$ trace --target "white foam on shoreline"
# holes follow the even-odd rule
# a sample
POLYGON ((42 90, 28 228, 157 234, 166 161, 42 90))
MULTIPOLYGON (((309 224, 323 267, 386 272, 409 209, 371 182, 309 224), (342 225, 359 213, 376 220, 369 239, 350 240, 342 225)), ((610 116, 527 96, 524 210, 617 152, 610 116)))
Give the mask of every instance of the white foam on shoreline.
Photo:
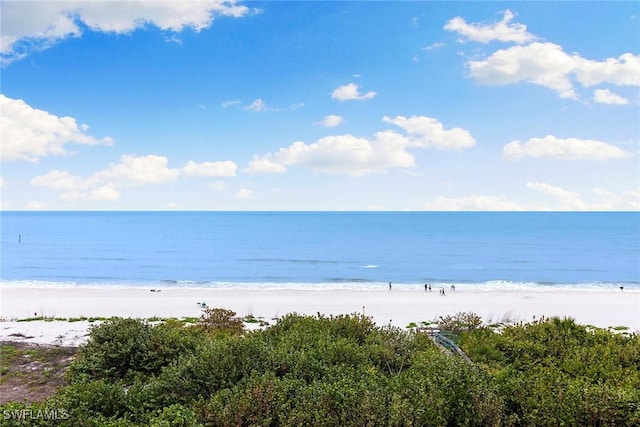
MULTIPOLYGON (((264 290, 272 291, 279 290, 328 291, 344 290, 351 291, 371 291, 388 289, 388 281, 352 281, 346 280, 322 282, 239 282, 217 281, 166 280, 154 282, 113 282, 87 283, 67 281, 59 282, 54 281, 24 280, 13 281, 7 280, 0 280, 0 289, 27 289, 31 288, 52 289, 148 289, 152 288, 204 290, 217 289, 264 290)), ((452 285, 457 289, 472 291, 504 291, 513 290, 533 292, 555 290, 578 291, 585 290, 589 291, 596 290, 611 291, 622 287, 628 290, 640 290, 640 283, 598 282, 574 283, 552 283, 522 282, 503 280, 493 280, 482 282, 430 281, 419 283, 392 282, 393 289, 399 291, 413 291, 423 289, 425 284, 430 283, 433 289, 445 288, 450 289, 452 285)))

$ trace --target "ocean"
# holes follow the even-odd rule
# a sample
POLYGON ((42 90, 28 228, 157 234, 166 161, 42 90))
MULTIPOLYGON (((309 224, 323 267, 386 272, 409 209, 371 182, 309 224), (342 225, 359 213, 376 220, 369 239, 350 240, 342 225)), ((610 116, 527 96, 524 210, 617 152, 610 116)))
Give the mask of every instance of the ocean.
POLYGON ((132 286, 137 287, 233 287, 323 289, 331 288, 364 289, 384 288, 391 281, 395 289, 413 289, 426 283, 476 287, 485 289, 535 287, 609 288, 618 287, 640 288, 640 212, 597 213, 593 212, 209 212, 10 212, 1 212, 0 287, 132 286))

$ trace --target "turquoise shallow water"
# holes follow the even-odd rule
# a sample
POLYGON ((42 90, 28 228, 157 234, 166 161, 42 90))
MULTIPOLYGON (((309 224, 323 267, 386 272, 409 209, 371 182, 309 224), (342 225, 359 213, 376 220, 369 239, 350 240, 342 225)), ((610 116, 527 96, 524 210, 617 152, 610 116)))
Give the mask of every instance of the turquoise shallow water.
POLYGON ((319 288, 324 287, 364 288, 385 286, 390 281, 405 287, 422 286, 427 282, 492 287, 569 286, 581 288, 623 286, 640 288, 640 213, 526 213, 364 212, 1 212, 1 278, 3 286, 105 286, 109 285, 210 287, 235 286, 319 288))

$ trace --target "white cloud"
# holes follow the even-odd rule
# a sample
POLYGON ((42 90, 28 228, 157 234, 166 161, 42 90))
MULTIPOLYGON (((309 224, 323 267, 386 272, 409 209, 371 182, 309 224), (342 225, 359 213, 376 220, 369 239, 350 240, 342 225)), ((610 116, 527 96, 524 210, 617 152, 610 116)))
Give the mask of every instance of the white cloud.
POLYGON ((89 178, 89 182, 117 182, 123 185, 127 185, 158 184, 176 180, 181 172, 177 169, 172 169, 168 167, 168 158, 163 156, 153 155, 140 156, 130 155, 122 155, 119 164, 113 165, 107 169, 96 173, 89 178))
POLYGON ((59 191, 75 191, 84 186, 84 181, 81 177, 73 175, 66 171, 53 170, 44 175, 37 176, 31 180, 32 185, 40 186, 59 191))
POLYGON ((473 195, 457 197, 440 196, 423 204, 423 210, 438 211, 520 211, 524 210, 531 211, 585 211, 640 210, 640 188, 618 194, 600 189, 593 189, 598 199, 592 203, 585 202, 580 194, 544 182, 526 182, 526 188, 550 197, 551 202, 541 206, 526 206, 510 201, 506 196, 486 195, 473 195))
POLYGON ((574 86, 574 79, 585 87, 606 83, 622 86, 640 86, 640 56, 626 53, 617 58, 609 58, 602 61, 594 61, 583 58, 577 53, 570 55, 565 52, 561 46, 548 42, 538 42, 523 46, 514 46, 507 49, 498 50, 485 59, 474 61, 468 61, 466 65, 469 71, 469 76, 481 84, 494 85, 504 85, 525 82, 534 84, 552 89, 562 98, 579 98, 574 86))
POLYGON ((626 191, 620 194, 618 194, 597 188, 593 190, 599 198, 598 204, 594 208, 594 210, 612 211, 617 210, 633 210, 637 211, 640 210, 640 188, 634 190, 626 191))
POLYGON ((368 100, 373 98, 376 96, 376 92, 372 91, 367 92, 362 95, 359 91, 359 86, 354 83, 349 83, 349 84, 341 86, 337 88, 332 92, 331 97, 339 101, 356 100, 368 100))
POLYGON ((441 196, 432 201, 424 203, 423 209, 431 211, 513 211, 524 210, 521 206, 510 201, 503 196, 481 195, 472 195, 456 198, 452 198, 441 196))
POLYGON ((535 43, 525 46, 516 46, 506 49, 498 50, 487 59, 467 62, 467 66, 471 77, 481 84, 494 85, 504 85, 522 82, 527 82, 546 87, 556 91, 561 98, 578 98, 569 76, 576 68, 575 58, 565 53, 559 45, 548 43, 535 43))
POLYGON ((54 155, 64 155, 69 154, 65 146, 69 144, 96 145, 100 144, 110 145, 114 142, 109 137, 98 139, 87 134, 88 125, 78 125, 75 119, 71 117, 59 117, 42 110, 31 107, 22 100, 8 98, 0 93, 0 109, 2 113, 0 117, 0 136, 2 140, 1 156, 3 161, 21 160, 37 163, 39 158, 54 155))
POLYGON ((284 173, 287 169, 285 165, 279 162, 275 159, 273 154, 269 153, 269 154, 262 156, 254 155, 248 166, 245 171, 252 174, 271 173, 284 173))
POLYGON ((103 171, 96 172, 86 179, 80 176, 73 175, 66 171, 53 170, 46 174, 37 176, 30 181, 32 185, 39 186, 62 192, 60 198, 67 201, 86 200, 100 200, 113 201, 118 199, 120 195, 119 189, 123 187, 147 184, 158 184, 176 179, 179 174, 178 170, 167 168, 168 158, 154 155, 140 156, 123 155, 120 162, 103 171))
POLYGON ((97 200, 114 201, 119 199, 120 193, 116 187, 113 183, 107 183, 107 184, 99 186, 89 189, 85 197, 90 200, 97 200))
POLYGON ((592 140, 585 140, 574 138, 558 138, 552 135, 548 135, 543 138, 531 138, 523 143, 517 140, 507 144, 503 147, 502 158, 509 160, 517 160, 527 157, 561 160, 576 160, 580 159, 599 160, 620 159, 631 155, 620 148, 600 141, 592 140))
POLYGON ((441 42, 436 42, 432 44, 424 47, 423 46, 422 50, 429 51, 445 46, 445 44, 441 42))
POLYGON ((405 150, 407 143, 406 138, 396 133, 388 131, 378 133, 372 141, 363 138, 359 138, 349 134, 325 137, 312 144, 308 144, 298 141, 285 148, 282 148, 274 154, 270 153, 261 157, 254 157, 247 170, 250 173, 284 172, 288 166, 297 165, 303 165, 316 172, 331 173, 344 173, 357 176, 377 172, 385 172, 391 168, 408 168, 416 165, 413 156, 405 150))
POLYGON ((3 64, 24 58, 32 50, 42 50, 54 45, 57 41, 69 37, 78 37, 82 32, 75 22, 73 16, 63 10, 62 6, 72 7, 70 3, 65 4, 50 2, 14 1, 12 2, 3 2, 1 19, 2 31, 0 38, 0 57, 3 64))
POLYGON ((30 181, 32 185, 38 186, 61 192, 60 199, 66 201, 89 200, 106 200, 111 201, 119 199, 119 192, 114 183, 109 182, 105 183, 73 175, 66 171, 54 170, 46 174, 37 176, 30 181))
POLYGON ((79 176, 73 175, 67 171, 53 170, 43 175, 37 176, 30 181, 32 185, 38 186, 61 192, 60 198, 67 201, 88 200, 100 200, 111 201, 118 200, 122 189, 128 187, 143 185, 156 185, 177 180, 181 176, 193 177, 206 176, 235 176, 237 167, 235 163, 230 161, 208 162, 198 163, 190 160, 182 169, 168 167, 168 157, 153 155, 138 156, 132 155, 123 155, 118 163, 114 164, 103 170, 94 173, 86 178, 79 176))
POLYGON ((179 46, 182 46, 182 40, 174 34, 171 35, 167 37, 166 35, 164 39, 166 43, 171 43, 175 44, 179 46))
POLYGON ((236 175, 237 165, 232 161, 225 161, 209 162, 197 163, 193 161, 189 161, 182 169, 182 173, 187 176, 231 177, 236 175))
POLYGON ((587 204, 583 201, 578 193, 572 192, 556 186, 545 183, 535 182, 526 182, 526 187, 547 195, 555 197, 560 200, 560 204, 555 210, 587 210, 587 204))
POLYGON ((626 53, 617 58, 608 58, 603 61, 594 61, 575 56, 577 66, 576 69, 577 78, 585 87, 589 87, 603 83, 609 83, 624 86, 640 86, 640 55, 635 55, 630 53, 626 53))
POLYGON ((149 25, 168 31, 178 32, 186 28, 191 28, 197 31, 207 28, 212 24, 215 15, 241 17, 251 12, 248 8, 237 4, 237 0, 167 1, 139 0, 127 1, 68 1, 50 2, 18 1, 2 2, 2 30, 1 48, 2 62, 6 64, 26 56, 32 51, 49 48, 65 38, 81 36, 84 25, 93 31, 111 33, 129 33, 149 25))
POLYGON ((234 195, 235 198, 243 200, 250 199, 253 197, 253 191, 245 188, 241 188, 241 189, 237 191, 234 195))
POLYGON ((399 116, 392 118, 384 116, 382 121, 393 124, 403 129, 411 136, 410 140, 412 146, 421 147, 430 147, 444 149, 458 149, 471 147, 475 145, 475 140, 472 136, 469 131, 461 128, 453 128, 449 130, 445 130, 442 124, 436 119, 425 116, 412 116, 408 118, 404 116, 399 116))
POLYGON ((238 105, 242 104, 242 101, 238 100, 226 100, 221 105, 223 108, 227 108, 238 105))
POLYGON ((362 138, 349 134, 324 137, 311 144, 298 141, 273 153, 260 156, 254 156, 245 172, 252 173, 284 173, 289 166, 299 165, 307 167, 313 171, 325 173, 342 173, 356 176, 372 173, 384 173, 393 168, 405 169, 415 167, 415 157, 406 149, 413 148, 438 148, 455 149, 473 146, 475 141, 469 132, 460 128, 445 130, 441 123, 435 119, 423 116, 413 116, 408 118, 401 115, 394 118, 383 117, 383 121, 397 126, 407 132, 408 136, 389 130, 378 132, 371 138, 362 138))
POLYGON ((511 24, 514 14, 507 9, 501 22, 489 25, 469 24, 461 17, 452 18, 443 28, 459 33, 468 40, 485 43, 495 40, 516 43, 520 45, 498 50, 485 59, 467 62, 470 77, 483 84, 494 85, 504 85, 522 82, 526 82, 546 87, 556 91, 560 97, 577 99, 578 95, 574 87, 573 78, 584 87, 589 87, 604 83, 608 83, 623 86, 640 86, 640 55, 625 53, 616 58, 608 58, 602 61, 589 60, 576 53, 569 55, 559 45, 548 42, 534 42, 537 38, 526 31, 526 26, 519 24, 511 24))
POLYGON ((331 114, 333 115, 328 115, 324 117, 321 121, 316 123, 324 127, 335 127, 339 125, 343 122, 343 118, 341 116, 331 114))
POLYGON ((595 89, 593 98, 595 102, 605 104, 621 105, 625 105, 629 103, 629 100, 619 95, 614 93, 607 89, 595 89))
POLYGON ((252 104, 248 105, 245 109, 246 110, 257 112, 261 112, 268 111, 270 110, 262 99, 255 99, 252 104))
POLYGON ((515 16, 510 10, 506 10, 501 21, 488 25, 484 24, 468 23, 461 17, 456 17, 448 21, 444 28, 445 30, 456 32, 468 40, 484 43, 487 43, 492 41, 513 42, 518 44, 522 44, 533 41, 537 38, 526 31, 527 29, 526 25, 514 23, 510 23, 515 16))

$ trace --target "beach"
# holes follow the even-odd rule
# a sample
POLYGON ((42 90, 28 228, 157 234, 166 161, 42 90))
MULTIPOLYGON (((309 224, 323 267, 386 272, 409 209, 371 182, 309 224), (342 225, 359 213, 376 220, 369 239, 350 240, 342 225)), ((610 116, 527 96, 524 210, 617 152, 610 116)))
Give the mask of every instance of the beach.
POLYGON ((445 288, 446 295, 440 295, 440 287, 429 292, 419 287, 386 289, 305 289, 189 288, 167 288, 157 289, 126 287, 101 287, 35 288, 6 288, 1 290, 0 340, 76 346, 85 342, 90 327, 98 322, 78 319, 95 317, 102 318, 115 316, 140 318, 199 317, 202 312, 202 303, 209 307, 231 309, 240 317, 252 316, 270 323, 289 313, 335 315, 357 313, 372 317, 378 325, 390 325, 404 328, 411 323, 432 322, 443 316, 464 312, 473 312, 481 316, 486 324, 528 322, 546 316, 572 317, 579 323, 603 328, 625 326, 631 331, 640 331, 640 290, 611 288, 581 289, 547 289, 541 288, 496 290, 465 288, 445 288), (42 317, 67 320, 23 320, 35 317, 42 317))

